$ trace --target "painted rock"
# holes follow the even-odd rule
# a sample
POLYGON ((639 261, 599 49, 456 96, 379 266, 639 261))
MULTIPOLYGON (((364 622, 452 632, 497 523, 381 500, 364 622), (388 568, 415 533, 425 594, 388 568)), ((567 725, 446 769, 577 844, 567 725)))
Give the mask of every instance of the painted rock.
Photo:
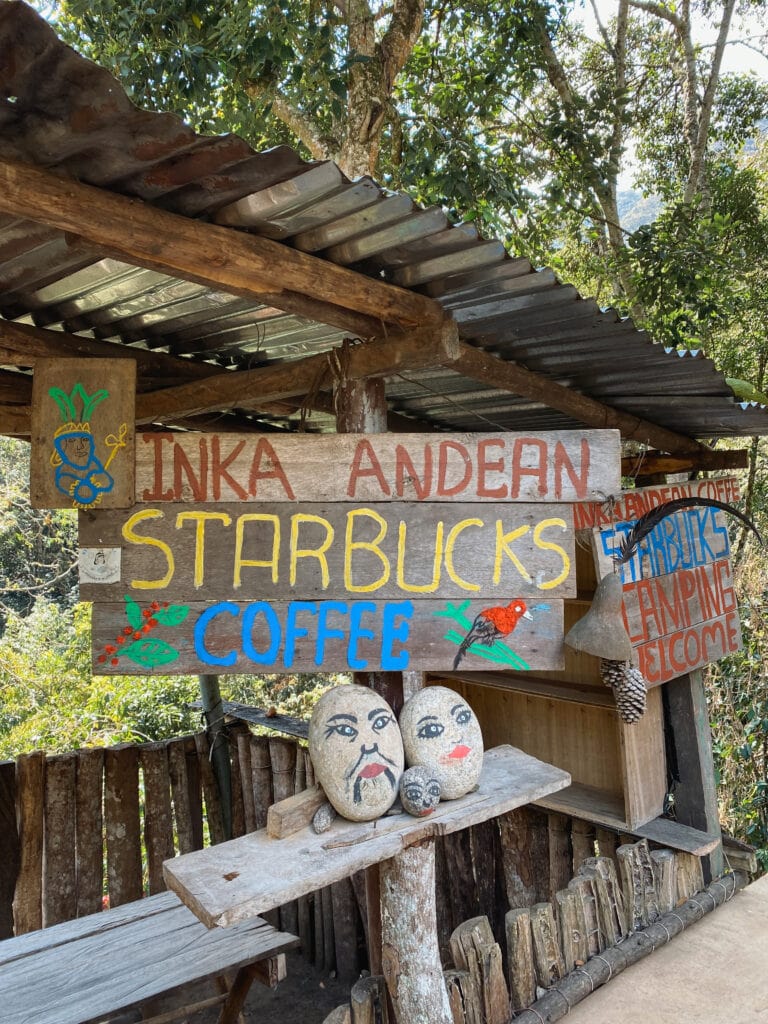
POLYGON ((399 781, 404 767, 404 753, 401 735, 393 711, 384 699, 373 690, 359 685, 349 684, 335 687, 325 693, 315 705, 309 725, 309 749, 317 779, 334 809, 343 817, 353 821, 366 821, 378 818, 390 808, 397 797, 399 781))
POLYGON ((483 738, 478 721, 473 711, 460 695, 445 687, 433 686, 420 690, 406 702, 400 716, 400 724, 405 752, 406 762, 409 766, 423 765, 433 772, 440 782, 442 799, 457 799, 476 787, 482 769, 483 757, 483 738))
POLYGON ((441 792, 440 783, 434 772, 422 765, 417 765, 407 769, 403 774, 400 780, 399 792, 402 805, 404 810, 411 815, 419 817, 432 813, 439 803, 441 792))

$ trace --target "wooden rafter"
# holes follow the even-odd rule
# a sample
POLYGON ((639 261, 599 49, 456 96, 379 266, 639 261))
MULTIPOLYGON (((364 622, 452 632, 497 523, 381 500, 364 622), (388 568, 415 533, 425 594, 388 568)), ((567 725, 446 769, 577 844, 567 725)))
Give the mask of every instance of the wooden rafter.
POLYGON ((379 335, 388 327, 410 327, 437 324, 445 319, 445 312, 436 300, 355 272, 265 238, 174 214, 134 199, 57 176, 40 168, 0 159, 0 210, 67 232, 124 261, 235 294, 368 337, 379 335))
MULTIPOLYGON (((333 365, 328 353, 321 353, 301 360, 285 362, 248 371, 221 374, 204 382, 190 384, 137 396, 136 419, 138 424, 170 421, 179 416, 189 416, 216 409, 237 407, 242 409, 261 408, 265 403, 315 392, 332 382, 334 375, 333 365)), ((412 370, 450 364, 458 355, 459 343, 455 324, 449 321, 442 325, 350 347, 346 350, 348 357, 336 373, 349 379, 383 376, 408 369, 412 370)))
POLYGON ((559 384, 518 364, 504 361, 482 350, 464 343, 461 354, 451 368, 457 372, 498 389, 504 389, 520 397, 528 398, 570 416, 579 422, 595 428, 618 429, 624 438, 638 441, 671 453, 690 455, 702 460, 702 469, 711 450, 694 439, 669 430, 651 422, 608 406, 588 396, 559 384))

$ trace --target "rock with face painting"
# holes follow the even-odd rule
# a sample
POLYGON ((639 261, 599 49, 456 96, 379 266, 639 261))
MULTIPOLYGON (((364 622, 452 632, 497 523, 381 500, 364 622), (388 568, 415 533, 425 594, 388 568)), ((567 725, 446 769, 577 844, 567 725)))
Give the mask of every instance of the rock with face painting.
POLYGON ((442 799, 455 799, 464 795, 477 785, 482 768, 483 758, 483 740, 478 720, 470 707, 456 692, 444 687, 435 686, 422 689, 406 702, 400 716, 400 723, 407 764, 426 766, 440 782, 442 799))
POLYGON ((399 788, 400 797, 403 808, 408 814, 419 817, 425 816, 433 812, 439 803, 441 792, 440 784, 434 773, 422 764, 408 768, 402 775, 399 788))
POLYGON ((397 797, 399 781, 404 767, 404 753, 401 735, 392 709, 373 689, 352 684, 335 687, 324 694, 314 708, 309 725, 309 749, 317 779, 334 809, 343 817, 353 821, 366 821, 378 818, 390 808, 397 797))

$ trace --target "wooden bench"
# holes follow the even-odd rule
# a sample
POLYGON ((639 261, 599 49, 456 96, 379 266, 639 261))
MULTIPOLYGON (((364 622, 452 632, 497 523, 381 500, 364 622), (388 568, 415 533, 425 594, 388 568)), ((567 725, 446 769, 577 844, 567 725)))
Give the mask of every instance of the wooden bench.
POLYGON ((191 983, 223 977, 236 971, 232 984, 223 983, 226 992, 154 1017, 121 1017, 164 1024, 194 1011, 223 1003, 218 1024, 234 1024, 254 979, 273 987, 285 976, 285 951, 298 946, 298 937, 278 931, 258 917, 228 929, 207 929, 174 893, 167 892, 129 904, 0 942, 0 1019, 6 1024, 86 1024, 107 1020, 191 983))

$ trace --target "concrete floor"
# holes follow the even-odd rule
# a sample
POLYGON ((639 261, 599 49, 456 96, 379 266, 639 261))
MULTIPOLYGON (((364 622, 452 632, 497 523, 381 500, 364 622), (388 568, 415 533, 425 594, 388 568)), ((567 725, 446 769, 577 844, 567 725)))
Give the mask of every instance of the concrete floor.
POLYGON ((566 1019, 569 1024, 734 1024, 768 1024, 768 875, 738 893, 729 903, 723 905, 639 963, 629 968, 574 1008, 566 1019))

